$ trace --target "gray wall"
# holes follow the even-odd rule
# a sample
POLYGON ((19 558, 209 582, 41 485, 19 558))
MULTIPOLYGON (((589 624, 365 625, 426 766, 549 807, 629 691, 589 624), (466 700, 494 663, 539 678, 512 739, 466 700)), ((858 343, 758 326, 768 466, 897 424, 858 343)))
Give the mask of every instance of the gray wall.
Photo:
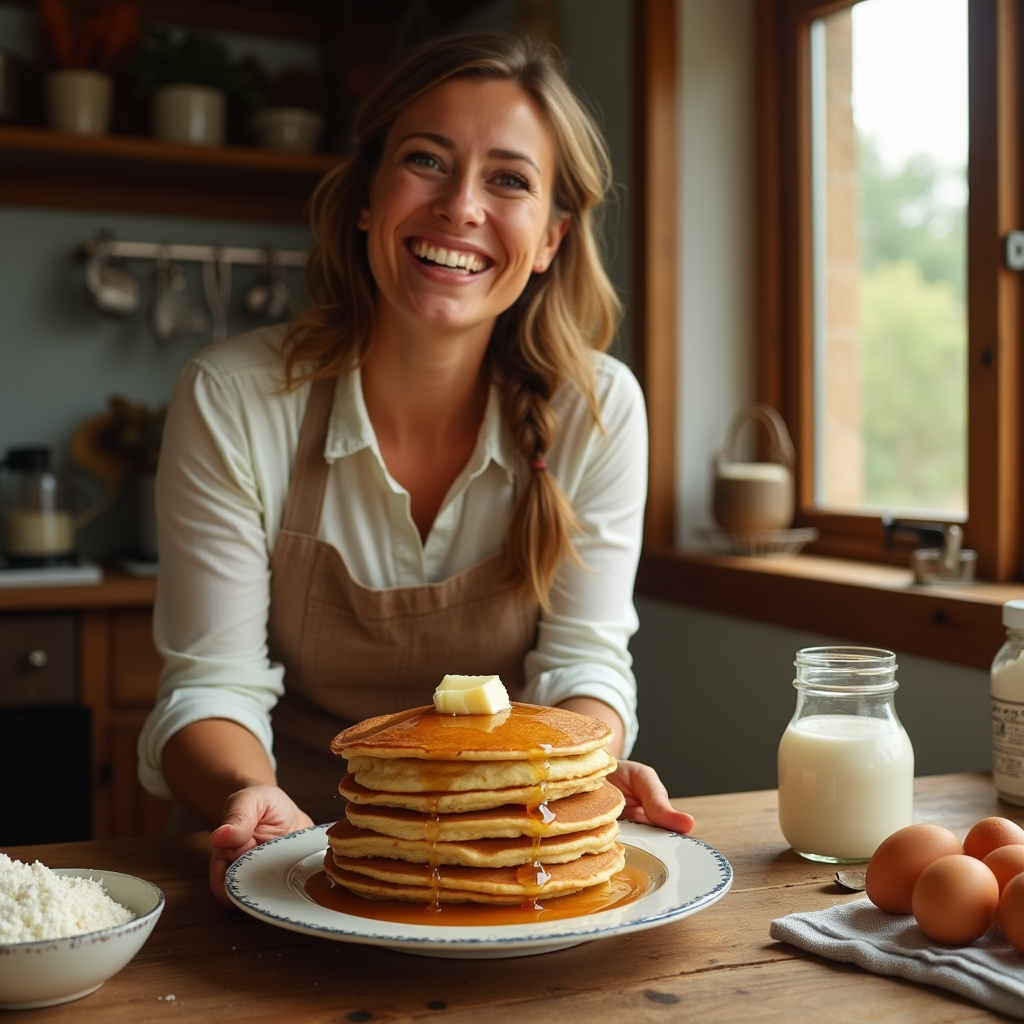
MULTIPOLYGON (((779 628, 642 598, 638 603, 641 627, 631 646, 639 688, 640 736, 633 756, 656 766, 674 796, 776 787, 776 750, 795 706, 793 660, 798 649, 844 643, 843 639, 779 628)), ((917 775, 989 769, 990 760, 988 674, 898 652, 896 708, 915 748, 917 775)))

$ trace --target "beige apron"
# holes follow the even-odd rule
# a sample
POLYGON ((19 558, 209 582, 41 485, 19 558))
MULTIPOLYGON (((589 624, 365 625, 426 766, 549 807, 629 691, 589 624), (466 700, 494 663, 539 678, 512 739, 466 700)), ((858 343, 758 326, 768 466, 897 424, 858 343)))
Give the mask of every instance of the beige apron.
POLYGON ((440 583, 375 590, 354 581, 339 551, 317 537, 329 468, 323 454, 336 386, 335 378, 314 381, 302 427, 281 529, 271 557, 271 596, 268 628, 270 657, 284 666, 285 694, 272 713, 279 784, 316 822, 334 821, 344 812, 337 790, 346 762, 329 752, 330 741, 340 730, 364 718, 429 704, 436 685, 446 673, 499 674, 514 699, 523 689, 523 658, 535 644, 538 609, 503 573, 500 554, 440 583))

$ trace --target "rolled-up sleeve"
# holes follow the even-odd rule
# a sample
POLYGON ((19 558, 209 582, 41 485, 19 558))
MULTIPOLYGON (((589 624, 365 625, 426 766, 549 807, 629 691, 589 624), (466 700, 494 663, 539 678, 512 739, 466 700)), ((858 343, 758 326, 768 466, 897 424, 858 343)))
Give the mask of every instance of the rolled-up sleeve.
POLYGON ((140 781, 151 794, 168 799, 172 796, 160 769, 164 745, 178 730, 199 719, 218 718, 233 720, 252 732, 272 754, 270 712, 283 690, 283 668, 268 657, 267 634, 270 567, 264 508, 250 450, 251 440, 236 386, 197 361, 185 368, 177 383, 164 434, 157 483, 157 506, 159 510, 160 575, 154 612, 154 638, 164 662, 156 704, 141 732, 138 748, 140 781))
POLYGON ((577 401, 568 415, 561 409, 561 434, 548 463, 572 502, 582 530, 575 543, 582 565, 567 561, 559 571, 552 594, 552 611, 541 615, 536 648, 527 655, 525 701, 554 706, 572 697, 588 696, 602 701, 618 713, 624 725, 623 756, 628 756, 636 740, 638 726, 636 686, 628 644, 639 625, 633 601, 633 590, 641 546, 647 483, 648 443, 646 411, 640 386, 625 367, 604 356, 598 364, 598 388, 603 430, 595 426, 586 407, 577 401))

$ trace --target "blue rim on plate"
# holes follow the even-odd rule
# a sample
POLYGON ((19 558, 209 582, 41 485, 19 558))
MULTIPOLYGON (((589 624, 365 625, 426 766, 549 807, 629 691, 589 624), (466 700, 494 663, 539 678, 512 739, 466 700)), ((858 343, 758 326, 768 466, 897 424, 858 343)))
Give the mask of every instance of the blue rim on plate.
POLYGON ((653 885, 643 897, 625 906, 577 918, 516 925, 491 925, 476 927, 417 925, 364 919, 319 906, 304 893, 304 883, 322 868, 328 825, 318 825, 263 843, 235 861, 227 871, 226 888, 230 899, 249 915, 281 928, 328 939, 375 945, 425 956, 479 958, 513 957, 552 951, 596 939, 643 930, 686 917, 715 903, 729 890, 733 875, 731 865, 721 853, 696 838, 629 821, 621 821, 619 841, 627 847, 627 858, 634 858, 652 875, 653 885))

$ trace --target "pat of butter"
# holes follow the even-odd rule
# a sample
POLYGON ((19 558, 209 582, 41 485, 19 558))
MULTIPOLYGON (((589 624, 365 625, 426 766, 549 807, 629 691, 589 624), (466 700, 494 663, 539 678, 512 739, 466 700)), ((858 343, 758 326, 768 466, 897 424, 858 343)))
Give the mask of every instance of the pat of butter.
POLYGON ((459 715, 480 714, 495 714, 510 709, 511 704, 506 690, 498 675, 483 676, 446 675, 436 689, 433 696, 434 707, 439 713, 459 715))

